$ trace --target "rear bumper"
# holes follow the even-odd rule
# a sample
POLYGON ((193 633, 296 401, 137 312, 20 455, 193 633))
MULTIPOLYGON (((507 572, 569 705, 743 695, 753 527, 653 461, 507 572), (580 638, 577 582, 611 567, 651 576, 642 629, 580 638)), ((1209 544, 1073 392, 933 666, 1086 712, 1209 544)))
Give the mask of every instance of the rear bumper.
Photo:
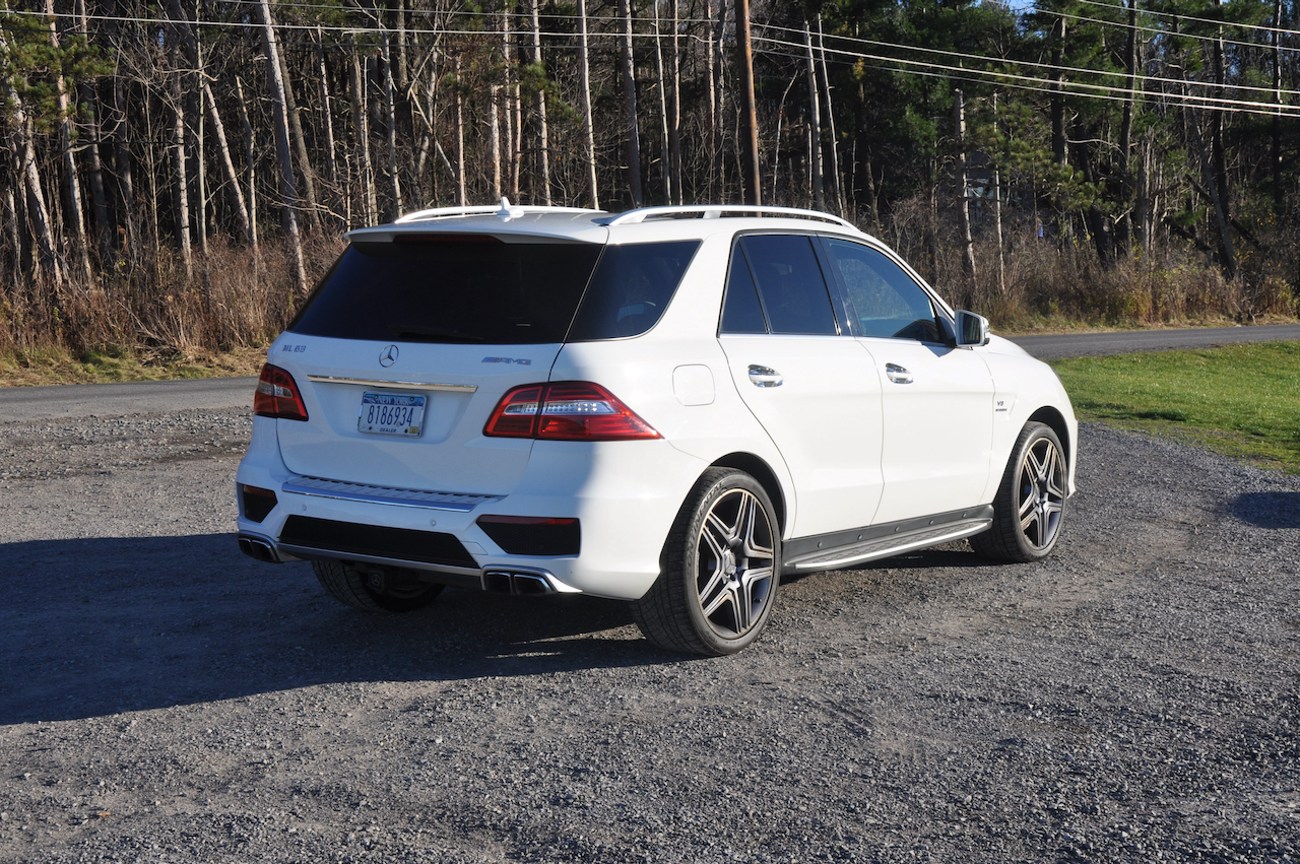
POLYGON ((661 441, 601 443, 537 442, 531 465, 545 465, 545 471, 529 470, 515 490, 503 495, 414 491, 346 484, 291 474, 275 456, 259 459, 251 449, 236 474, 241 504, 238 524, 240 549, 260 561, 336 559, 424 570, 449 583, 522 594, 581 593, 617 599, 641 598, 658 577, 660 551, 683 499, 707 465, 661 441), (577 519, 581 542, 577 555, 523 555, 506 553, 476 521, 483 515, 577 519), (242 490, 245 485, 273 492, 276 501, 260 520, 251 519, 242 490))

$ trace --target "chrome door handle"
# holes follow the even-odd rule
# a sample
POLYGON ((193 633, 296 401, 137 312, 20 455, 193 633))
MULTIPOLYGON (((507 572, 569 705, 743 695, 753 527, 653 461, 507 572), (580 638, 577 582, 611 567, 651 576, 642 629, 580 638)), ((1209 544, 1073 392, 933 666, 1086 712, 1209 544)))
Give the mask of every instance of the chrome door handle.
POLYGON ((751 382, 756 386, 762 388, 768 388, 780 386, 783 382, 783 377, 776 370, 763 366, 751 364, 748 368, 748 375, 751 382))
POLYGON ((913 383, 914 379, 912 375, 905 367, 892 363, 887 363, 885 368, 887 376, 892 383, 905 385, 913 383))

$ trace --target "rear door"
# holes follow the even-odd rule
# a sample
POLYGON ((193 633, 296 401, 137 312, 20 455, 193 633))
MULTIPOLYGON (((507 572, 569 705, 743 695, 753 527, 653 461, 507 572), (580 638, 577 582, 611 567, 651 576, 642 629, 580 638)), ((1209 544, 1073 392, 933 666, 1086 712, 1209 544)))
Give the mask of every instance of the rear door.
POLYGON ((733 248, 719 337, 735 385, 743 401, 771 437, 784 460, 794 484, 794 517, 791 536, 808 536, 870 525, 881 494, 880 453, 881 444, 880 383, 869 358, 844 328, 831 300, 812 236, 795 234, 753 234, 740 237, 733 248))

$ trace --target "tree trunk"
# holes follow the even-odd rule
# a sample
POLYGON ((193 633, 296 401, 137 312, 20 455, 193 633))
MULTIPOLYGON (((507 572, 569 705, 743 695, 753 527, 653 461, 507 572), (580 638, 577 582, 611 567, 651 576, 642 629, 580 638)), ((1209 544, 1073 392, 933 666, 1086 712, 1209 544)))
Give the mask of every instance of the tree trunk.
POLYGON ((369 115, 367 110, 364 91, 366 79, 361 57, 358 51, 355 37, 351 38, 352 59, 351 90, 351 108, 356 149, 359 161, 359 184, 362 195, 362 209, 365 225, 374 224, 378 218, 376 187, 370 147, 369 115))
POLYGON ((821 147, 820 99, 813 50, 812 30, 805 19, 805 61, 809 103, 808 111, 809 133, 809 159, 810 183, 813 196, 813 206, 818 210, 826 210, 826 204, 823 175, 821 147))
POLYGON ((642 183, 637 96, 633 42, 633 25, 631 8, 629 0, 619 0, 619 12, 623 25, 623 37, 621 41, 621 61, 624 96, 624 116, 626 139, 626 155, 629 191, 632 207, 641 207, 644 200, 642 183))
MULTIPOLYGON (((112 234, 100 147, 102 142, 100 99, 94 87, 88 82, 81 82, 78 86, 78 99, 86 115, 89 132, 89 142, 86 148, 88 168, 88 180, 92 202, 93 224, 100 266, 105 266, 112 258, 112 234)), ((77 0, 76 7, 79 35, 90 41, 88 14, 84 0, 77 0)))
MULTIPOLYGON (((185 71, 183 85, 187 105, 186 114, 194 125, 192 150, 195 163, 194 180, 196 202, 191 218, 195 231, 195 237, 200 254, 205 262, 208 245, 208 203, 206 149, 206 125, 203 107, 202 87, 192 87, 191 77, 203 79, 203 66, 201 44, 199 50, 199 62, 190 70, 185 71)), ((203 277, 208 278, 208 272, 205 265, 203 277)))
POLYGON ((129 260, 138 253, 138 233, 137 206, 132 161, 126 133, 129 111, 129 98, 123 76, 116 76, 113 81, 112 92, 112 116, 116 118, 111 136, 113 143, 113 174, 116 179, 118 217, 122 226, 119 247, 129 253, 122 256, 124 260, 129 260))
POLYGON ((674 201, 669 151, 669 112, 665 68, 662 43, 663 36, 660 21, 658 0, 655 1, 653 23, 657 79, 656 88, 659 96, 660 112, 660 161, 664 202, 670 204, 674 201))
POLYGON ((297 297, 304 297, 308 289, 297 214, 299 200, 294 172, 293 155, 291 147, 285 83, 282 76, 278 44, 268 0, 259 0, 259 10, 261 15, 263 45, 268 61, 268 88, 273 110, 274 134, 279 170, 279 187, 281 199, 281 219, 297 297))
POLYGON ((671 203, 679 205, 684 202, 684 184, 682 160, 681 123, 681 77, 682 71, 680 51, 680 20, 677 0, 668 0, 672 4, 670 49, 669 104, 668 112, 669 132, 669 154, 668 167, 672 180, 673 193, 671 203))
MULTIPOLYGON (((72 121, 72 108, 66 85, 61 73, 55 73, 53 77, 57 107, 59 114, 59 130, 58 135, 63 174, 66 214, 65 224, 72 233, 74 248, 81 275, 85 281, 85 287, 89 288, 94 282, 94 274, 90 260, 83 201, 79 178, 79 171, 73 148, 75 136, 72 121)), ((57 56, 60 50, 60 39, 57 29, 57 20, 53 0, 46 0, 45 9, 48 25, 50 46, 57 56)))
POLYGON ((248 240, 254 255, 254 260, 258 260, 259 244, 257 213, 257 180, 256 139, 247 110, 247 104, 241 78, 236 75, 235 80, 237 103, 239 105, 241 126, 244 137, 244 158, 248 189, 247 200, 247 214, 248 240))
POLYGON ((707 42, 706 47, 706 71, 707 111, 705 123, 707 129, 706 152, 706 175, 705 188, 709 199, 722 201, 722 193, 716 178, 723 160, 720 150, 720 118, 719 113, 720 91, 719 75, 717 73, 717 59, 720 49, 718 35, 721 23, 715 23, 713 15, 713 0, 705 0, 707 42))
POLYGON ((322 119, 322 126, 325 138, 324 146, 326 170, 330 187, 330 206, 335 207, 340 188, 340 182, 337 161, 337 145, 335 133, 332 103, 326 59, 323 28, 317 25, 317 56, 319 75, 319 89, 322 119))
POLYGON ((1057 71, 1055 77, 1056 85, 1051 96, 1051 128, 1053 157, 1056 164, 1063 167, 1067 164, 1068 157, 1066 140, 1064 94, 1065 72, 1063 65, 1064 50, 1066 37, 1066 18, 1060 17, 1056 26, 1056 37, 1053 44, 1052 64, 1057 71))
MULTIPOLYGON (((579 52, 579 69, 583 124, 584 159, 586 163, 590 202, 592 209, 600 209, 594 135, 594 128, 590 76, 589 47, 586 0, 578 0, 578 8, 580 33, 579 52)), ((493 119, 495 123, 495 103, 493 103, 493 119)))
MULTIPOLYGON (((216 150, 230 199, 231 208, 240 242, 253 243, 249 212, 229 148, 225 128, 218 111, 217 103, 204 69, 200 54, 200 47, 191 25, 178 0, 167 0, 167 13, 174 23, 171 29, 179 38, 189 65, 198 73, 200 103, 200 110, 205 111, 207 120, 211 123, 216 140, 216 150)), ((239 104, 244 105, 241 85, 237 82, 237 89, 240 93, 239 104)), ((253 164, 250 160, 249 170, 253 170, 253 164)), ((200 141, 200 153, 203 148, 200 141)))
POLYGON ((1138 92, 1137 9, 1136 0, 1128 0, 1128 29, 1125 53, 1125 61, 1128 93, 1124 101, 1119 143, 1120 175, 1121 194, 1124 214, 1116 222, 1116 244, 1122 255, 1130 252, 1131 242, 1130 217, 1133 185, 1132 176, 1132 132, 1138 92))
POLYGON ((749 0, 737 0, 735 7, 738 33, 737 46, 741 85, 740 94, 745 135, 743 144, 745 181, 745 202, 754 205, 762 205, 761 172, 758 141, 758 127, 753 66, 749 0))
POLYGON ((961 233, 962 247, 962 269, 967 281, 968 303, 975 299, 978 288, 969 202, 969 182, 966 151, 966 123, 963 91, 958 89, 954 91, 954 130, 957 146, 955 170, 958 201, 959 225, 961 233))
MULTIPOLYGON (((277 49, 279 67, 278 71, 284 96, 285 106, 297 168, 302 177, 305 196, 299 207, 303 212, 308 230, 315 231, 320 227, 320 200, 315 174, 310 157, 300 118, 287 60, 283 53, 277 49)), ((266 7, 265 0, 261 4, 266 7)))
POLYGON ((176 62, 176 53, 173 49, 170 89, 173 124, 170 149, 172 157, 174 182, 173 200, 174 230, 186 277, 192 278, 193 268, 188 187, 189 183, 186 148, 185 95, 181 79, 180 64, 176 62))
MULTIPOLYGON (((1005 245, 1003 229, 1003 218, 1001 176, 999 165, 994 161, 992 176, 992 187, 995 221, 995 239, 997 250, 998 278, 998 286, 999 296, 1005 301, 1007 294, 1007 290, 1005 274, 1005 245)), ((996 126, 998 114, 998 93, 994 92, 992 102, 994 121, 996 126)))
POLYGON ((830 144, 829 148, 831 188, 832 198, 836 213, 842 216, 845 211, 845 204, 838 152, 838 143, 826 52, 824 45, 822 18, 819 13, 817 20, 818 28, 817 38, 819 57, 819 68, 824 100, 830 144))
POLYGON ((530 0, 532 49, 532 60, 536 73, 542 77, 534 98, 538 129, 538 155, 537 162, 539 174, 535 189, 539 187, 541 203, 549 207, 552 202, 551 192, 547 103, 545 86, 546 78, 540 31, 540 0, 530 0))
POLYGON ((506 76, 505 88, 506 98, 505 127, 506 153, 508 172, 508 184, 511 200, 518 201, 520 196, 521 168, 521 150, 522 120, 520 91, 514 65, 516 58, 508 9, 503 8, 500 18, 503 57, 506 76))
POLYGON ((395 102, 395 72, 390 49, 390 34, 384 31, 381 41, 381 61, 384 70, 385 112, 389 180, 391 199, 391 208, 388 219, 396 218, 405 212, 401 183, 397 137, 397 118, 395 102))
MULTIPOLYGON (((1214 209, 1219 261, 1227 280, 1234 280, 1238 272, 1231 231, 1230 194, 1223 137, 1224 111, 1214 110, 1210 113, 1210 158, 1208 183, 1214 209)), ((1217 98, 1224 98, 1225 77, 1223 31, 1220 25, 1216 39, 1211 45, 1212 65, 1215 86, 1214 93, 1217 98)), ((1222 0, 1215 0, 1215 6, 1222 6, 1222 0)))
POLYGON ((492 198, 494 202, 502 198, 503 182, 502 143, 502 127, 501 118, 504 95, 504 88, 500 85, 493 85, 490 90, 489 119, 489 149, 490 153, 492 198))
MULTIPOLYGON (((37 251, 32 257, 34 283, 47 273, 56 288, 64 284, 65 276, 55 245, 51 219, 41 182, 33 140, 32 123, 18 94, 11 81, 5 80, 8 106, 14 136, 17 167, 25 191, 28 226, 37 251)), ((0 51, 7 53, 8 47, 0 29, 0 51)))
POLYGON ((1272 80, 1274 95, 1274 104, 1278 106, 1272 118, 1270 160, 1274 217, 1279 223, 1282 219, 1285 205, 1283 175, 1282 139, 1282 107, 1283 103, 1282 76, 1283 61, 1281 48, 1282 30, 1283 0, 1273 0, 1272 29, 1272 80))
POLYGON ((454 91, 454 102, 456 145, 456 156, 455 175, 457 186, 457 202, 459 206, 466 206, 467 202, 465 146, 465 127, 463 105, 462 83, 460 79, 461 70, 459 56, 453 62, 454 75, 457 82, 454 91))

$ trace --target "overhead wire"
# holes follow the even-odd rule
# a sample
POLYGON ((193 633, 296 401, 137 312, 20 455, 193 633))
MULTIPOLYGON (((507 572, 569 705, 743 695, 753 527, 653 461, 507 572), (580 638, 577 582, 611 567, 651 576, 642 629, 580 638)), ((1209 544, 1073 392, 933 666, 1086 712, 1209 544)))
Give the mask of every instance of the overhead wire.
MULTIPOLYGON (((835 34, 823 39, 817 50, 855 61, 870 61, 875 68, 927 77, 953 77, 968 81, 991 81, 1021 91, 1086 98, 1127 100, 1139 95, 1186 107, 1277 116, 1300 116, 1300 106, 1282 103, 1146 89, 1148 84, 1186 88, 1211 88, 1217 91, 1256 92, 1277 96, 1278 90, 1264 86, 1210 82, 1197 79, 1138 75, 1135 80, 1141 88, 1087 82, 960 65, 964 61, 1040 70, 1048 74, 1127 78, 1127 72, 1098 70, 914 46, 835 34), (956 64, 833 47, 843 43, 953 59, 956 64)), ((54 12, 54 18, 138 24, 160 27, 183 25, 232 29, 261 29, 264 25, 247 18, 235 21, 207 20, 179 20, 156 16, 137 16, 54 12)), ((772 53, 801 58, 807 47, 808 30, 762 24, 754 41, 780 49, 772 53), (802 42, 765 35, 770 31, 806 36, 802 42)), ((276 30, 364 34, 393 33, 392 28, 336 24, 275 22, 276 30)), ((405 27, 407 35, 456 36, 485 36, 499 30, 405 27)), ((592 31, 588 38, 616 40, 624 38, 623 33, 592 31)), ((549 30, 539 35, 550 39, 574 37, 571 32, 549 30)), ((672 38, 661 33, 633 33, 634 38, 643 40, 672 38)), ((47 13, 8 9, 8 14, 47 18, 47 13)), ((1280 94, 1287 98, 1299 97, 1300 91, 1285 89, 1280 94)), ((249 0, 227 0, 233 5, 255 5, 249 0)), ((447 12, 449 18, 481 13, 447 12)), ((295 3, 303 8, 320 8, 317 4, 295 3)), ((517 32, 531 31, 531 24, 517 32)))
MULTIPOLYGON (((986 83, 990 81, 1019 90, 1049 95, 1068 95, 1078 97, 1125 101, 1137 98, 1150 98, 1178 106, 1230 112, 1275 116, 1300 117, 1300 106, 1184 93, 1172 93, 1161 90, 1152 91, 1066 80, 1059 81, 995 70, 966 67, 828 48, 823 50, 845 57, 867 59, 883 64, 895 64, 911 67, 905 70, 876 67, 934 77, 953 77, 968 81, 986 83)), ((785 55, 799 60, 807 49, 804 44, 755 35, 755 41, 792 49, 785 55)), ((1300 95, 1295 91, 1285 91, 1286 95, 1300 95)))

